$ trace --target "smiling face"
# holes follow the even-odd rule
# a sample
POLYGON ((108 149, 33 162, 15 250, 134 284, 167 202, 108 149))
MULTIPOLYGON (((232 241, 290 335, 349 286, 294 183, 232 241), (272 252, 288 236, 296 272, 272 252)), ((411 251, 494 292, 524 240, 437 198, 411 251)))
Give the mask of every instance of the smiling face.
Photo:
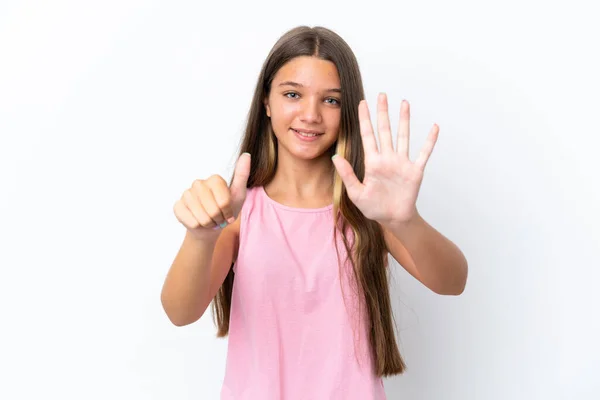
POLYGON ((277 138, 280 156, 284 152, 294 157, 306 160, 313 159, 323 155, 335 142, 338 136, 341 113, 341 92, 340 81, 336 66, 332 62, 309 56, 301 56, 293 59, 281 67, 274 77, 269 95, 265 102, 266 112, 270 119, 274 134, 277 138))

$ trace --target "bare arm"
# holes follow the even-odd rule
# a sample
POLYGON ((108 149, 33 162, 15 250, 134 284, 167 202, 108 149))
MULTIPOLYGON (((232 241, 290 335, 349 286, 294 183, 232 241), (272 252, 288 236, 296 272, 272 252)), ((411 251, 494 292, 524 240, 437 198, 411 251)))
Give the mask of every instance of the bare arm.
POLYGON ((237 255, 240 220, 239 215, 246 197, 247 183, 250 171, 251 159, 249 153, 243 153, 238 160, 230 188, 221 176, 214 175, 205 180, 195 180, 190 188, 185 190, 181 198, 174 204, 174 212, 177 218, 187 229, 185 238, 169 270, 161 292, 161 302, 168 317, 174 325, 181 326, 191 324, 201 317, 223 283, 237 255), (224 226, 222 230, 214 231, 216 225, 224 226), (230 224, 225 227, 226 220, 230 224))
POLYGON ((166 277, 161 294, 161 302, 166 313, 171 322, 178 327, 190 324, 198 320, 204 313, 220 287, 237 255, 239 224, 239 220, 223 229, 220 235, 212 239, 200 240, 187 233, 166 277))
POLYGON ((387 246, 395 260, 399 263, 412 275, 435 293, 445 295, 460 295, 465 289, 468 273, 468 264, 464 255, 456 245, 432 227, 417 212, 417 216, 411 223, 392 225, 384 228, 384 232, 387 246))

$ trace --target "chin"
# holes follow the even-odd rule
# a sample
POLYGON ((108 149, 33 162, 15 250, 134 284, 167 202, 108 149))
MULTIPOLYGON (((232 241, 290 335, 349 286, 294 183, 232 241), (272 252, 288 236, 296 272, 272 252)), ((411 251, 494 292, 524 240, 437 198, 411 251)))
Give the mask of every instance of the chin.
POLYGON ((326 147, 325 149, 320 149, 317 151, 306 151, 306 149, 293 149, 293 151, 289 152, 293 157, 303 160, 307 161, 311 160, 315 160, 325 156, 329 157, 329 153, 326 147))

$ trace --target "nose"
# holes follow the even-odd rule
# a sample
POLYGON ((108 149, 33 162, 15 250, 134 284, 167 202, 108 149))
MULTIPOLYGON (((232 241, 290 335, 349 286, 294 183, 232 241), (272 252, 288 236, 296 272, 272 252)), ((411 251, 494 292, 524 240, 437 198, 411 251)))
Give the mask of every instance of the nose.
POLYGON ((320 104, 318 100, 314 98, 307 98, 302 107, 301 114, 301 121, 307 124, 316 124, 321 123, 321 119, 320 104))

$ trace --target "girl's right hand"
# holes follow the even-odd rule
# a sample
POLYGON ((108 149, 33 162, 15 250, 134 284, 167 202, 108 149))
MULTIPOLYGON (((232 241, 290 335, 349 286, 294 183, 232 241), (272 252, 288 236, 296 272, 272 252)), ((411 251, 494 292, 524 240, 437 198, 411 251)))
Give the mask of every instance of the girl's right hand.
POLYGON ((237 162, 231 187, 227 185, 226 181, 219 175, 214 175, 204 180, 195 180, 190 188, 185 191, 180 199, 174 204, 174 213, 177 218, 193 236, 201 240, 218 236, 221 228, 225 227, 228 223, 234 222, 240 212, 246 196, 246 187, 250 172, 250 156, 247 152, 240 156, 237 162))

